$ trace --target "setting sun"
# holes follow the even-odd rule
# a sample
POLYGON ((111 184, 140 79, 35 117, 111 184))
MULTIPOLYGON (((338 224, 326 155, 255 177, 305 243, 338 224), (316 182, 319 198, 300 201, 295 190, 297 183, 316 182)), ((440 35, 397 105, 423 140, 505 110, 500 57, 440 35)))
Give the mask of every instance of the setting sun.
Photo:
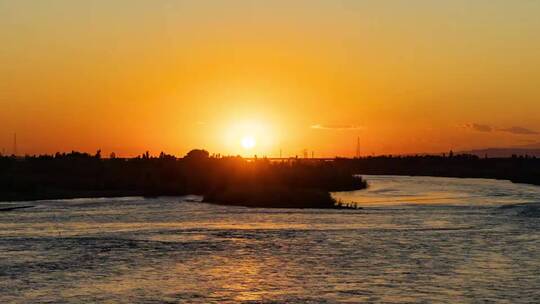
POLYGON ((242 138, 241 143, 242 147, 246 149, 252 149, 256 144, 256 140, 251 136, 246 136, 242 138))
POLYGON ((540 0, 436 0, 298 0, 294 1, 252 0, 122 0, 102 1, 45 0, 0 0, 0 258, 0 303, 108 302, 174 302, 363 303, 468 303, 496 302, 540 303, 540 38, 540 0))
POLYGON ((279 131, 271 119, 253 114, 249 114, 250 118, 240 117, 233 117, 219 124, 220 126, 216 132, 225 148, 222 152, 226 155, 232 155, 251 156, 255 155, 264 156, 276 156, 276 151, 279 151, 279 131))

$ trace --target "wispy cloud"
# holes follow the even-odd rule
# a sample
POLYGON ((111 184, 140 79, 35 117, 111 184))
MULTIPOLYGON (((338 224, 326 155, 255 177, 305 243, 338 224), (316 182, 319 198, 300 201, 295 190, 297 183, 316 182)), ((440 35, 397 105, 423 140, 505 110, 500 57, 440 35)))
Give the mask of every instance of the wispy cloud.
POLYGON ((498 129, 498 131, 512 133, 512 134, 527 135, 533 135, 540 134, 540 133, 534 130, 529 129, 522 127, 516 126, 515 126, 508 128, 504 128, 498 129))
POLYGON ((358 125, 342 124, 316 124, 309 126, 313 129, 330 130, 360 130, 365 128, 363 127, 358 125))
POLYGON ((467 123, 469 124, 465 124, 464 127, 470 129, 477 131, 484 132, 492 132, 494 128, 488 125, 473 123, 467 123))
POLYGON ((514 126, 506 128, 499 128, 484 124, 472 123, 468 123, 461 126, 465 127, 463 128, 469 129, 480 132, 505 132, 518 135, 535 135, 540 134, 540 132, 523 127, 518 126, 514 126))

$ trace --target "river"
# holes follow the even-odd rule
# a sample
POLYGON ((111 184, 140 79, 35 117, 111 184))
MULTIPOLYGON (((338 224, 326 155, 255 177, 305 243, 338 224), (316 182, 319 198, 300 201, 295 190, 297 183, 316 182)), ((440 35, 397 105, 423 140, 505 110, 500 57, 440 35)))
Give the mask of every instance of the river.
POLYGON ((523 212, 528 204, 540 203, 540 187, 495 180, 422 177, 365 176, 371 186, 366 190, 333 194, 339 199, 365 207, 360 210, 295 210, 228 207, 198 203, 195 196, 144 199, 137 197, 38 201, 0 204, 5 207, 31 205, 35 207, 0 213, 0 303, 87 303, 91 302, 134 303, 540 303, 540 217, 523 212), (525 204, 517 208, 498 208, 508 204, 525 204))

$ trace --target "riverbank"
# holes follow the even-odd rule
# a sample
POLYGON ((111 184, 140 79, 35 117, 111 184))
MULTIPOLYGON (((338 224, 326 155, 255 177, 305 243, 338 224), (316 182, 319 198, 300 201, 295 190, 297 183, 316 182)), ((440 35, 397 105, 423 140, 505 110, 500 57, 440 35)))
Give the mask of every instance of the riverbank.
MULTIPOLYGON (((361 209, 352 205, 333 198, 328 191, 324 191, 315 189, 300 189, 274 188, 251 190, 241 187, 235 190, 229 189, 222 192, 215 192, 204 194, 202 202, 221 205, 269 208, 299 208, 336 209, 361 209)), ((145 193, 132 191, 128 192, 105 192, 101 191, 95 192, 82 191, 78 192, 72 191, 60 191, 55 193, 49 192, 42 194, 34 194, 30 196, 22 194, 9 195, 3 194, 0 197, 0 202, 26 202, 46 200, 76 199, 83 198, 106 198, 129 197, 139 197, 182 196, 190 194, 173 194, 169 193, 163 194, 146 195, 145 193)), ((0 208, 0 211, 12 211, 20 208, 0 208)))
POLYGON ((359 209, 352 205, 348 205, 333 198, 329 192, 317 189, 301 188, 292 188, 280 186, 268 186, 248 187, 250 188, 236 186, 204 195, 203 202, 214 203, 224 205, 252 207, 269 208, 297 208, 336 209, 359 209))
POLYGON ((421 156, 388 156, 366 157, 355 159, 336 159, 335 161, 342 167, 348 168, 358 174, 367 175, 423 176, 442 177, 469 178, 485 178, 501 180, 507 180, 517 183, 524 183, 534 185, 540 185, 540 159, 533 157, 523 156, 507 158, 481 158, 474 155, 450 155, 440 156, 429 155, 421 156))
POLYGON ((119 197, 144 196, 143 193, 134 191, 85 191, 63 190, 56 190, 48 189, 42 192, 22 193, 0 193, 0 202, 12 202, 27 201, 50 200, 68 199, 87 198, 119 197))

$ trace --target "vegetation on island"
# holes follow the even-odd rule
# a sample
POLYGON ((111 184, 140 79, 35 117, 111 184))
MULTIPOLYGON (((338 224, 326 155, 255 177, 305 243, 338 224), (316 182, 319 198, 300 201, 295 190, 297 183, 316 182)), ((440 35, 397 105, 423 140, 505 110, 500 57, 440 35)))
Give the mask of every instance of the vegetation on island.
POLYGON ((162 153, 156 157, 150 156, 148 152, 134 158, 101 157, 100 150, 94 155, 79 152, 59 153, 52 155, 28 156, 23 158, 7 157, 0 157, 0 201, 72 198, 83 197, 129 196, 136 195, 151 197, 155 196, 197 194, 205 196, 203 201, 222 204, 258 207, 300 208, 341 208, 343 204, 334 200, 328 192, 361 189, 366 187, 366 182, 348 169, 333 162, 315 162, 299 159, 275 162, 264 158, 249 160, 238 157, 228 157, 210 156, 206 150, 192 150, 185 157, 180 158, 162 153))

